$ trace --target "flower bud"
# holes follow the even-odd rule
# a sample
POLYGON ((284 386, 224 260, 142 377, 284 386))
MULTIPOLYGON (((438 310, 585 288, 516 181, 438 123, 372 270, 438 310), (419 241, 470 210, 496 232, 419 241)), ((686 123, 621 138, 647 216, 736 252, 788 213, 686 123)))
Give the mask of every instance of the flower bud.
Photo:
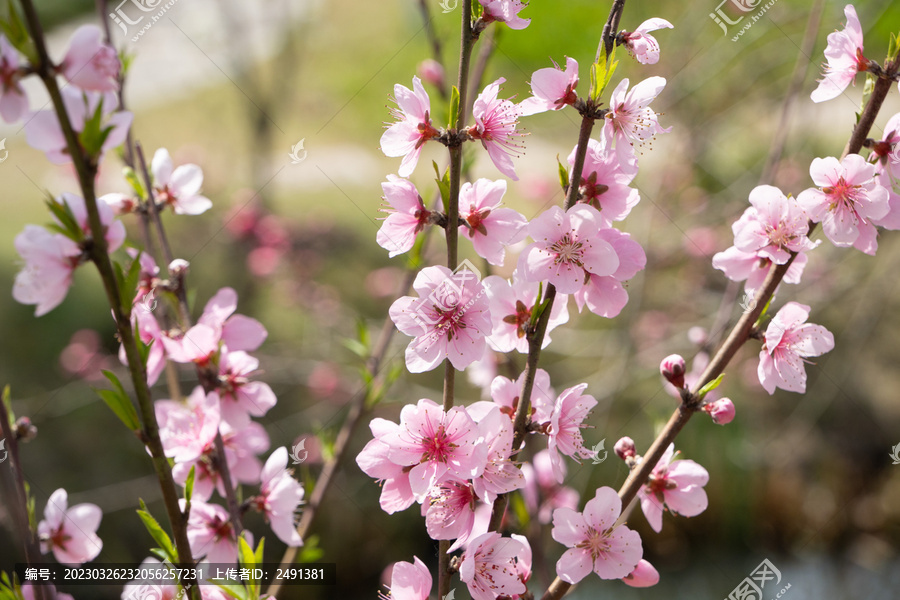
POLYGON ((443 66, 438 62, 432 59, 425 59, 418 65, 417 70, 420 77, 425 81, 439 88, 444 87, 444 82, 445 74, 443 66))
POLYGON ((174 259, 168 266, 169 273, 173 276, 177 276, 176 277, 184 275, 187 271, 189 267, 189 262, 183 259, 174 259))
POLYGON ((17 440, 27 442, 36 437, 38 431, 31 421, 28 417, 23 416, 18 418, 15 423, 15 436, 17 440))
POLYGON ((659 580, 659 572, 647 561, 642 558, 638 564, 632 572, 621 580, 627 585, 638 588, 643 587, 650 587, 657 584, 659 580))
POLYGON ((732 401, 727 398, 721 398, 703 406, 703 410, 708 412, 714 423, 720 425, 724 425, 729 423, 735 418, 735 408, 732 401))
POLYGON ((684 376, 685 372, 685 361, 680 355, 674 354, 664 358, 660 364, 660 373, 665 379, 677 388, 682 389, 685 384, 684 376))
POLYGON ((635 445, 632 439, 628 437, 623 437, 617 441, 614 447, 615 452, 620 459, 625 460, 636 455, 635 445))

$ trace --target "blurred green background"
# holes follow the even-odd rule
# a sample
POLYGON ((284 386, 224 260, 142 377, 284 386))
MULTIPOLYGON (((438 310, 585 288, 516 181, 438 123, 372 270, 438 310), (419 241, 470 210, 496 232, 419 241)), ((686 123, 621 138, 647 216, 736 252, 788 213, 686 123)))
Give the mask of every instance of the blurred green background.
MULTIPOLYGON (((360 322, 376 336, 399 286, 404 258, 390 259, 375 243, 382 180, 399 166, 377 149, 394 83, 409 84, 430 49, 418 2, 180 0, 135 43, 113 25, 115 43, 135 56, 125 99, 136 115, 133 131, 148 153, 166 146, 176 161, 201 164, 214 209, 201 217, 164 216, 176 254, 189 260, 197 314, 214 291, 227 284, 240 292, 239 312, 261 319, 271 334, 257 355, 280 404, 262 420, 275 448, 308 436, 333 437, 351 399, 361 390, 360 361, 342 342, 355 336, 360 322), (288 152, 302 139, 308 158, 293 165, 288 152)), ((837 349, 808 366, 808 394, 765 393, 756 381, 757 349, 748 344, 729 368, 722 391, 736 402, 737 419, 723 428, 699 415, 680 436, 675 447, 710 470, 709 509, 694 519, 665 516, 662 534, 652 532, 638 510, 628 523, 642 534, 646 556, 663 576, 658 587, 642 591, 590 577, 573 598, 723 598, 766 557, 780 569, 790 598, 894 598, 900 582, 900 470, 888 455, 900 438, 900 295, 896 274, 900 259, 898 236, 885 232, 876 258, 822 244, 812 255, 801 285, 783 286, 776 303, 795 300, 812 306, 811 320, 834 331, 837 349)), ((743 292, 710 267, 711 255, 732 245, 730 225, 743 211, 779 132, 786 146, 772 183, 795 195, 811 185, 807 167, 814 156, 839 155, 850 133, 863 86, 820 106, 808 100, 820 72, 826 34, 844 24, 843 3, 825 2, 812 53, 801 57, 803 84, 784 124, 779 121, 812 9, 809 1, 779 0, 735 42, 732 38, 748 19, 724 33, 710 17, 716 2, 653 2, 627 3, 621 28, 632 30, 647 17, 662 16, 676 27, 654 33, 663 48, 660 64, 642 67, 623 53, 616 79, 662 75, 669 83, 654 105, 672 132, 641 148, 640 203, 621 227, 644 245, 648 267, 629 283, 629 306, 612 322, 586 313, 556 331, 542 361, 558 391, 583 381, 600 402, 584 435, 589 445, 629 435, 644 450, 675 407, 657 375, 659 359, 673 352, 693 357, 703 334, 714 341, 739 314, 735 301, 743 292)), ((93 394, 90 374, 117 364, 113 328, 95 273, 82 267, 64 304, 42 318, 0 293, 0 382, 12 385, 15 413, 31 417, 40 435, 23 449, 24 467, 40 511, 55 488, 66 487, 71 503, 92 502, 103 508, 101 562, 139 562, 153 544, 134 513, 140 496, 161 519, 163 511, 150 463, 140 446, 93 394)), ((338 588, 292 588, 282 598, 375 598, 384 567, 417 555, 433 568, 437 550, 415 508, 390 517, 378 508, 379 487, 359 471, 352 458, 371 437, 361 426, 314 530, 325 561, 338 563, 338 588)), ((581 63, 581 93, 610 4, 603 1, 534 2, 522 13, 533 21, 524 32, 501 28, 475 50, 491 47, 485 82, 505 76, 504 95, 526 98, 531 72, 571 55, 581 63)), ((28 223, 44 223, 43 194, 77 189, 72 173, 27 146, 21 124, 0 127, 10 157, 0 165, 0 288, 10 290, 19 265, 12 238, 28 223)), ((578 137, 578 116, 570 110, 531 117, 522 125, 530 134, 505 202, 530 218, 561 199, 555 157, 566 158, 578 137)), ((856 3, 870 59, 883 60, 890 31, 900 31, 900 5, 872 0, 856 3)), ((93 2, 45 1, 40 5, 57 58, 76 24, 93 20, 93 2)), ((440 395, 440 373, 403 375, 374 414, 396 421, 402 404, 440 395)), ((621 486, 627 469, 614 457, 599 465, 570 465, 568 484, 590 497, 598 485, 621 486)), ((436 0, 428 1, 450 79, 455 80, 459 10, 444 14, 436 0)), ((535 570, 533 592, 541 594, 561 550, 545 528, 531 528, 548 562, 535 570)), ((0 567, 8 569, 23 556, 4 502, 0 507, 0 567)), ((428 144, 412 179, 426 198, 433 193, 430 161, 446 162, 441 146, 428 144)), ((101 176, 99 192, 126 191, 117 157, 109 156, 101 176)), ((250 529, 267 538, 267 560, 278 561, 284 548, 260 519, 249 518, 250 529)), ((900 105, 893 89, 872 133, 875 138, 900 105)), ((477 176, 500 177, 481 151, 473 170, 477 176)), ((118 598, 120 588, 96 588, 75 597, 118 598)), ((436 121, 446 121, 446 105, 429 86, 436 121)), ((296 473, 311 486, 320 465, 308 462, 296 473)), ((401 362, 407 338, 397 336, 387 356, 401 362)), ((477 400, 481 392, 461 379, 460 401, 477 400)), ((43 108, 46 98, 30 86, 31 109, 43 108)), ((431 243, 431 263, 443 260, 438 243, 431 243)), ((186 389, 193 385, 191 369, 180 370, 186 389)), ((462 257, 476 258, 469 245, 461 242, 462 257)), ((161 382, 154 395, 167 397, 161 382)))

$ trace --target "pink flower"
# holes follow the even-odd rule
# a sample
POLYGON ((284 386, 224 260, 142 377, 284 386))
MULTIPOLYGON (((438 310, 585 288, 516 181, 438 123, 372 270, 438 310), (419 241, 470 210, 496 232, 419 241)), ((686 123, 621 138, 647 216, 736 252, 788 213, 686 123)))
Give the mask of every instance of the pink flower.
POLYGON ((74 85, 84 90, 104 92, 113 92, 119 90, 119 83, 118 79, 121 65, 115 49, 101 41, 103 36, 100 28, 94 25, 83 25, 74 32, 70 40, 69 48, 59 68, 62 75, 74 85))
POLYGON ((611 148, 613 139, 620 162, 636 170, 636 160, 633 147, 634 142, 642 143, 653 138, 658 134, 671 132, 671 128, 665 129, 658 123, 658 114, 648 106, 659 94, 666 85, 666 79, 656 76, 640 82, 627 92, 629 81, 626 77, 616 87, 611 95, 609 105, 610 111, 607 115, 602 132, 606 145, 611 148))
POLYGON ((735 238, 735 247, 743 252, 752 253, 761 258, 766 258, 777 264, 784 264, 790 257, 792 252, 800 253, 814 249, 818 244, 808 239, 808 217, 797 201, 786 197, 777 187, 762 185, 753 189, 749 196, 751 205, 732 226, 735 238))
POLYGON ((413 285, 420 298, 405 296, 395 301, 388 312, 401 333, 414 337, 406 349, 406 366, 412 373, 419 373, 434 369, 445 357, 457 369, 463 369, 482 357, 486 343, 485 336, 490 334, 491 324, 488 300, 482 285, 472 271, 464 270, 454 273, 442 265, 424 268, 417 276, 413 285))
POLYGON ((518 156, 523 148, 515 139, 524 135, 516 130, 520 113, 518 107, 508 99, 498 99, 500 85, 506 81, 502 77, 485 87, 475 101, 473 107, 473 115, 477 124, 468 129, 468 133, 474 140, 481 140, 491 159, 500 172, 513 180, 518 180, 512 160, 512 156, 518 156))
MULTIPOLYGON (((208 504, 198 499, 193 499, 191 505, 191 509, 187 525, 187 536, 194 559, 199 559, 205 557, 207 562, 211 563, 232 564, 237 562, 237 542, 234 529, 231 523, 229 513, 220 505, 208 504)), ((180 503, 183 511, 185 501, 181 499, 180 503)))
POLYGON ((481 475, 473 480, 473 489, 476 495, 487 503, 493 503, 499 495, 524 487, 525 483, 524 477, 521 471, 511 459, 513 439, 512 421, 502 413, 499 406, 494 405, 484 417, 479 420, 479 428, 487 446, 487 456, 485 468, 481 475))
POLYGON ((623 582, 631 587, 639 588, 655 586, 659 581, 659 573, 647 560, 641 559, 633 571, 627 576, 621 579, 623 582))
POLYGON ((580 429, 584 427, 583 422, 597 402, 593 396, 581 393, 587 388, 586 382, 564 390, 557 399, 550 420, 548 447, 552 466, 558 482, 562 483, 564 479, 564 472, 560 452, 575 459, 579 457, 588 458, 594 454, 584 447, 580 429))
POLYGON ((492 181, 485 179, 479 179, 473 183, 466 182, 461 187, 459 201, 459 215, 467 225, 460 225, 460 233, 470 238, 476 253, 487 260, 490 264, 503 266, 505 254, 505 247, 517 243, 526 237, 527 219, 515 210, 508 208, 500 208, 501 200, 507 189, 506 180, 492 181))
MULTIPOLYGON (((488 276, 483 283, 490 302, 490 310, 493 320, 493 328, 491 334, 487 339, 489 345, 498 352, 508 353, 514 350, 527 355, 529 346, 526 334, 537 299, 539 285, 524 280, 517 269, 513 274, 512 283, 498 276, 488 276)), ((568 321, 567 298, 566 294, 557 294, 553 304, 542 346, 547 347, 551 341, 549 333, 558 326, 568 321)))
POLYGON ((237 294, 230 286, 221 289, 208 301, 198 322, 180 338, 164 337, 163 341, 170 360, 181 363, 193 362, 202 366, 210 363, 219 349, 219 343, 223 344, 231 351, 255 351, 265 340, 268 334, 265 328, 258 320, 239 314, 233 314, 237 306, 237 294))
MULTIPOLYGON (((774 263, 769 259, 759 257, 754 253, 744 252, 733 246, 726 250, 715 254, 712 261, 712 267, 722 271, 727 278, 733 281, 741 281, 746 280, 745 293, 752 295, 761 287, 774 263)), ((808 261, 808 257, 805 253, 801 253, 794 259, 781 282, 791 284, 796 284, 800 282, 803 272, 808 261)))
POLYGON ((854 6, 848 3, 844 10, 847 21, 844 30, 827 35, 827 46, 824 52, 827 62, 824 68, 824 73, 818 87, 811 94, 811 99, 816 103, 833 99, 842 93, 850 83, 854 81, 856 73, 868 70, 869 62, 863 55, 863 33, 854 6))
POLYGON ((518 13, 528 6, 519 0, 478 0, 484 8, 482 20, 487 23, 494 21, 506 23, 511 29, 518 30, 526 28, 530 23, 530 19, 524 19, 518 16, 518 13))
POLYGON ((285 447, 280 447, 273 452, 262 469, 261 478, 260 494, 250 501, 257 509, 264 514, 270 525, 280 540, 289 546, 295 547, 302 546, 303 542, 294 525, 294 513, 302 502, 304 491, 302 486, 291 476, 291 472, 287 470, 288 453, 285 447))
POLYGON ((382 600, 428 600, 432 585, 432 577, 428 569, 421 560, 414 556, 414 563, 402 562, 394 563, 391 575, 391 583, 388 595, 378 594, 382 600))
POLYGON ((277 398, 268 384, 260 381, 250 381, 249 378, 258 370, 259 360, 242 351, 231 352, 223 351, 219 366, 219 394, 222 419, 238 429, 249 423, 250 416, 263 417, 277 402, 277 398))
POLYGON ((19 60, 18 54, 4 35, 0 33, 0 117, 8 123, 12 123, 22 118, 28 110, 28 103, 25 92, 20 83, 19 60))
POLYGON ((703 488, 709 480, 708 472, 701 466, 692 460, 675 460, 674 444, 670 444, 653 470, 647 482, 638 492, 643 512, 650 526, 657 532, 661 531, 663 508, 668 508, 670 512, 687 517, 697 516, 705 510, 708 504, 707 494, 703 488))
POLYGON ((207 447, 211 445, 218 431, 220 419, 219 396, 214 392, 206 394, 201 386, 197 386, 188 398, 186 404, 170 400, 163 400, 155 402, 155 412, 159 427, 160 436, 166 456, 172 458, 176 464, 193 461, 202 455, 207 447))
POLYGON ((672 24, 666 20, 661 18, 652 18, 645 21, 632 33, 623 32, 622 38, 627 49, 641 64, 655 64, 659 61, 660 50, 658 42, 649 32, 658 30, 664 28, 673 28, 672 24))
POLYGON ((72 276, 76 267, 82 262, 82 251, 79 245, 63 235, 51 233, 42 227, 35 225, 26 225, 24 231, 17 235, 14 242, 17 251, 25 262, 23 269, 16 275, 13 291, 13 298, 19 303, 36 305, 35 316, 42 316, 58 306, 65 298, 72 281, 72 276))
POLYGON ((212 207, 212 201, 200 194, 203 181, 203 173, 199 166, 192 164, 185 164, 173 169, 173 163, 168 151, 164 148, 160 148, 155 152, 151 164, 151 170, 157 203, 162 206, 171 206, 175 214, 198 215, 204 213, 212 207))
POLYGON ((582 288, 575 292, 574 297, 580 312, 585 306, 593 313, 606 318, 615 318, 628 302, 628 294, 623 283, 636 275, 638 271, 643 270, 646 264, 646 256, 639 243, 631 239, 629 234, 610 228, 599 230, 599 238, 610 244, 616 253, 619 262, 618 267, 611 275, 603 276, 592 273, 582 288))
POLYGON ((567 294, 576 292, 583 286, 587 275, 591 273, 601 276, 613 275, 620 264, 612 245, 599 237, 602 219, 599 212, 591 206, 579 204, 564 212, 559 206, 554 206, 531 221, 529 225, 529 235, 536 241, 522 252, 518 266, 527 282, 548 281, 555 285, 558 291, 567 294))
POLYGON ((420 156, 422 145, 441 133, 431 125, 429 97, 418 77, 413 77, 413 91, 398 83, 394 87, 394 100, 399 107, 390 111, 398 121, 390 125, 381 138, 381 148, 385 155, 391 157, 404 157, 397 173, 402 177, 408 177, 414 170, 420 156))
MULTIPOLYGON (((42 316, 60 304, 67 294, 74 270, 83 260, 82 247, 64 235, 50 232, 39 226, 29 225, 15 239, 16 249, 25 261, 25 267, 17 275, 13 290, 13 297, 20 303, 37 305, 36 316, 42 316)), ((121 246, 126 236, 124 225, 114 217, 112 210, 105 203, 98 203, 97 207, 109 251, 113 252, 121 246)), ((87 210, 83 197, 64 192, 56 201, 67 206, 85 236, 90 236, 87 210)), ((62 224, 55 220, 57 226, 62 224)))
MULTIPOLYGON (((556 394, 551 386, 549 374, 543 369, 538 368, 536 372, 530 401, 532 409, 531 413, 532 421, 539 423, 549 423, 556 401, 556 394)), ((500 406, 502 412, 513 420, 518 407, 520 393, 523 388, 525 375, 524 370, 515 382, 503 376, 497 376, 490 385, 491 396, 494 402, 500 406)))
MULTIPOLYGON (((34 592, 35 587, 41 586, 42 587, 48 584, 33 584, 29 582, 24 582, 21 587, 22 598, 25 600, 36 600, 35 590, 34 592)), ((57 598, 55 600, 74 600, 74 597, 70 594, 54 591, 55 596, 49 596, 57 598)), ((44 597, 48 597, 46 591, 44 597)), ((163 598, 158 600, 164 600, 163 598)))
POLYGON ((456 540, 447 552, 452 552, 461 547, 467 542, 471 534, 475 521, 475 512, 477 497, 472 487, 468 482, 450 481, 432 487, 422 509, 425 518, 426 530, 431 538, 437 540, 456 540))
POLYGON ((875 144, 868 160, 875 162, 880 184, 888 191, 890 211, 886 216, 880 219, 872 219, 875 224, 890 230, 900 230, 900 195, 896 190, 900 189, 900 112, 889 119, 884 128, 885 133, 883 139, 875 144))
POLYGON ((58 562, 67 565, 79 565, 92 560, 98 556, 104 544, 96 534, 103 514, 99 507, 93 504, 85 503, 68 508, 67 492, 63 489, 58 489, 50 496, 44 511, 44 518, 38 525, 38 534, 41 544, 41 553, 45 554, 51 551, 58 562))
POLYGON ((833 157, 813 159, 810 169, 811 178, 820 189, 810 188, 800 193, 797 200, 811 220, 822 223, 824 233, 833 244, 840 247, 852 246, 867 254, 874 255, 877 248, 877 229, 872 221, 885 217, 890 209, 888 191, 876 182, 874 165, 868 164, 860 155, 850 154, 841 161, 833 157))
POLYGON ((408 509, 416 500, 410 485, 409 476, 410 470, 391 461, 389 457, 391 447, 380 438, 396 434, 401 426, 397 424, 377 417, 369 424, 375 439, 369 441, 357 457, 356 461, 361 470, 371 477, 383 481, 381 488, 380 505, 383 510, 389 514, 408 509))
POLYGON ((424 500, 433 486, 448 481, 463 481, 477 477, 485 470, 487 447, 480 441, 479 428, 463 407, 455 407, 446 412, 432 400, 422 399, 415 405, 406 405, 401 412, 400 427, 386 432, 379 438, 389 446, 388 458, 397 465, 412 468, 409 473, 410 488, 417 499, 424 500))
POLYGON ((554 67, 541 69, 533 73, 530 84, 532 92, 532 97, 528 98, 519 104, 520 116, 527 116, 551 110, 559 110, 576 102, 577 96, 574 91, 578 83, 578 64, 575 59, 567 57, 565 72, 554 61, 554 67))
MULTIPOLYGON (((618 157, 607 144, 591 139, 585 159, 579 190, 579 202, 591 205, 599 211, 602 218, 601 227, 610 227, 614 221, 623 221, 640 200, 639 190, 629 187, 637 172, 632 165, 622 165, 618 157)), ((569 155, 568 160, 570 167, 574 167, 577 146, 569 155)))
POLYGON ((526 547, 520 539, 504 538, 498 532, 488 532, 475 538, 463 554, 459 569, 460 579, 466 583, 473 600, 493 600, 499 596, 509 596, 526 593, 527 589, 519 576, 516 557, 526 554, 526 547))
MULTIPOLYGON (((122 111, 116 112, 117 104, 114 94, 110 93, 103 94, 99 92, 85 92, 73 86, 67 86, 61 90, 64 105, 73 127, 77 134, 84 130, 86 121, 92 117, 98 106, 102 105, 101 111, 102 115, 101 128, 112 128, 101 148, 101 154, 122 144, 125 140, 133 119, 132 113, 122 111)), ((48 160, 55 164, 66 164, 71 162, 68 147, 57 116, 54 110, 50 109, 31 113, 25 126, 26 140, 29 145, 46 153, 48 160)))
POLYGON ((621 512, 621 501, 615 491, 608 487, 596 489, 595 497, 586 503, 583 514, 567 508, 560 508, 554 511, 552 535, 553 539, 569 548, 557 562, 556 571, 561 579, 572 584, 578 583, 593 570, 601 579, 620 579, 629 575, 641 560, 643 550, 640 535, 624 526, 614 527, 621 512))
POLYGON ((731 422, 735 416, 735 408, 732 401, 727 398, 722 398, 706 404, 701 408, 709 414, 715 424, 721 425, 725 425, 731 422))
POLYGON ((383 198, 390 207, 381 209, 388 214, 376 236, 376 240, 379 245, 389 251, 389 257, 393 257, 399 254, 407 252, 414 246, 416 237, 429 222, 431 212, 425 208, 423 201, 414 185, 408 180, 392 175, 387 175, 388 181, 381 184, 384 194, 383 198))
POLYGON ((789 302, 779 310, 766 329, 764 346, 760 353, 760 362, 758 368, 758 376, 763 387, 769 394, 773 394, 776 387, 795 392, 804 393, 806 389, 806 374, 803 359, 822 355, 834 348, 834 337, 829 331, 820 325, 806 324, 811 307, 794 302, 789 302))

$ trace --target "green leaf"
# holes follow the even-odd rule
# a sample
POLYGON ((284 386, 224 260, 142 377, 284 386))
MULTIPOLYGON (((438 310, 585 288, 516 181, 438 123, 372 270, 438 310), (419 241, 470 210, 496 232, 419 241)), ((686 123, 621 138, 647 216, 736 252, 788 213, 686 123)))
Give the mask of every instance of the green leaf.
MULTIPOLYGON (((79 140, 81 145, 89 156, 96 158, 101 154, 103 143, 109 133, 109 128, 102 128, 103 111, 103 98, 101 96, 93 113, 90 118, 85 121, 84 127, 79 136, 79 140)), ((87 98, 84 96, 83 100, 87 105, 87 98)))
POLYGON ((241 567, 252 568, 256 566, 255 558, 255 554, 246 540, 242 535, 239 539, 239 559, 241 567))
POLYGON ((36 530, 37 525, 35 507, 35 499, 30 490, 30 485, 28 482, 24 482, 24 486, 26 498, 26 506, 28 517, 30 530, 36 530))
MULTIPOLYGON (((590 85, 589 96, 591 101, 595 101, 599 98, 600 94, 598 90, 598 79, 602 78, 600 76, 598 63, 593 63, 590 68, 590 85)), ((602 61, 602 54, 601 59, 602 61)))
POLYGON ((178 557, 174 546, 168 534, 162 528, 153 516, 149 512, 141 498, 140 503, 142 508, 137 512, 149 533, 153 538, 161 547, 166 559, 173 563, 178 563, 178 557))
POLYGON ((559 181, 562 189, 565 193, 568 189, 570 177, 569 174, 568 169, 560 160, 557 154, 558 169, 559 181))
POLYGON ((715 380, 709 382, 705 385, 698 391, 698 395, 702 401, 705 395, 719 387, 723 379, 725 374, 721 373, 715 380))
POLYGON ((418 235, 415 239, 414 245, 408 254, 406 268, 411 271, 416 271, 423 265, 423 253, 426 237, 423 235, 418 235))
POLYGON ((255 560, 256 564, 262 564, 263 562, 264 548, 264 544, 265 538, 260 538, 259 543, 255 552, 255 560))
POLYGON ((123 176, 130 185, 137 196, 142 200, 147 200, 148 196, 144 187, 133 168, 126 166, 123 169, 123 176))
POLYGON ((115 374, 107 370, 103 370, 102 373, 114 386, 114 390, 107 390, 94 388, 98 395, 130 430, 135 431, 140 430, 141 426, 136 410, 128 395, 115 374))
POLYGON ((440 173, 437 163, 433 161, 434 168, 437 175, 436 182, 440 192, 445 213, 449 213, 450 193, 450 183, 449 166, 444 172, 443 177, 440 173))
POLYGON ((531 517, 530 513, 521 494, 517 493, 511 493, 509 496, 509 505, 513 513, 516 517, 519 523, 519 529, 522 530, 527 529, 529 525, 531 517))
POLYGON ((318 547, 319 539, 319 535, 313 535, 304 540, 304 545, 298 555, 297 560, 298 563, 312 563, 317 562, 324 556, 324 551, 318 547))
POLYGON ((876 79, 872 73, 867 72, 864 86, 863 87, 863 93, 860 107, 860 111, 857 120, 867 105, 875 87, 876 79))
POLYGON ((449 108, 449 123, 448 128, 454 128, 457 126, 457 122, 459 118, 460 92, 456 86, 452 86, 449 108))
POLYGON ((227 580, 222 581, 213 579, 213 583, 230 597, 236 600, 251 600, 248 592, 243 585, 238 582, 227 580))
POLYGON ((39 62, 36 49, 30 38, 29 34, 19 14, 15 4, 12 0, 8 0, 8 19, 0 20, 0 27, 13 47, 15 48, 27 58, 28 62, 33 65, 39 62))
POLYGON ((189 473, 186 479, 184 491, 184 495, 186 503, 190 504, 192 497, 193 490, 195 479, 195 465, 192 465, 190 469, 189 473))
POLYGON ((67 203, 59 201, 51 197, 45 202, 56 221, 56 230, 77 243, 83 242, 85 236, 84 232, 78 223, 71 209, 67 203))
POLYGON ((347 338, 347 339, 342 340, 342 344, 346 347, 352 352, 358 356, 364 359, 368 357, 369 351, 367 347, 359 341, 354 339, 347 338))
POLYGON ((5 407, 9 417, 9 423, 10 429, 15 429, 15 416, 12 409, 11 402, 11 389, 9 384, 3 387, 2 397, 2 401, 5 407))
POLYGON ((886 61, 885 62, 891 61, 895 61, 897 57, 900 52, 900 39, 897 35, 892 32, 890 36, 889 48, 886 61))

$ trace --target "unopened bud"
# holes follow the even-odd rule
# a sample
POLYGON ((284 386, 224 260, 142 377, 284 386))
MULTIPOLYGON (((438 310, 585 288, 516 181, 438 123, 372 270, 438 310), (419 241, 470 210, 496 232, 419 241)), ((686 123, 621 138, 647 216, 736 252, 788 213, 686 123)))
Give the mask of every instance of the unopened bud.
POLYGON ((647 561, 642 559, 631 573, 621 580, 626 584, 632 587, 650 587, 656 585, 659 581, 659 572, 647 561))
POLYGON ((730 423, 735 418, 735 408, 732 401, 726 397, 721 399, 711 402, 703 406, 703 410, 709 414, 715 424, 722 425, 730 423))
POLYGON ((443 88, 444 84, 445 72, 443 66, 438 62, 432 59, 424 59, 418 66, 417 70, 420 77, 427 82, 439 88, 443 88))
POLYGON ((15 436, 17 440, 26 442, 36 437, 38 430, 32 423, 29 418, 24 416, 18 418, 15 423, 15 436))
POLYGON ((663 359, 660 365, 660 373, 666 380, 679 389, 683 389, 685 384, 684 376, 685 372, 685 361, 680 355, 674 354, 663 359))
POLYGON ((189 262, 183 259, 174 259, 168 266, 169 273, 173 276, 179 277, 184 275, 188 271, 189 267, 189 262))
POLYGON ((614 450, 618 457, 623 460, 634 457, 636 453, 634 441, 628 437, 623 437, 617 441, 614 447, 614 450))

